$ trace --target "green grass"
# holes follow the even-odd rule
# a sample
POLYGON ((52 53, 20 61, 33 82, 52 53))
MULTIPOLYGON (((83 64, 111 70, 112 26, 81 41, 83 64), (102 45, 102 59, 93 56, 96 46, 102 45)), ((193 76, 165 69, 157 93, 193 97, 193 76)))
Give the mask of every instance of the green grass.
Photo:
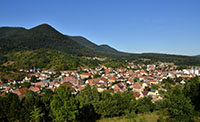
POLYGON ((157 122, 157 121, 159 117, 160 116, 156 113, 158 112, 154 112, 152 113, 148 113, 135 115, 137 116, 134 118, 128 118, 124 116, 120 117, 107 118, 103 118, 99 120, 96 121, 99 122, 157 122))

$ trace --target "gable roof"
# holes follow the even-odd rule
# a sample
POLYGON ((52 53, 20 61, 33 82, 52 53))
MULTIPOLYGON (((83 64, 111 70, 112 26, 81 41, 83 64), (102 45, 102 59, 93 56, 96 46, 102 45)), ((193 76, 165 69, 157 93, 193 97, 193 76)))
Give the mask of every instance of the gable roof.
POLYGON ((13 90, 13 93, 17 94, 19 96, 23 96, 26 92, 28 89, 29 88, 20 88, 22 89, 17 89, 13 90))
POLYGON ((141 82, 137 82, 132 85, 131 84, 131 88, 140 89, 142 86, 141 82))
POLYGON ((88 73, 81 73, 81 75, 90 76, 92 74, 88 73))
POLYGON ((143 96, 145 96, 150 92, 148 91, 144 91, 142 92, 143 96))
POLYGON ((39 89, 41 88, 32 86, 28 89, 34 92, 39 92, 41 90, 39 89))
POLYGON ((138 92, 134 93, 133 96, 137 98, 141 96, 142 95, 138 92))

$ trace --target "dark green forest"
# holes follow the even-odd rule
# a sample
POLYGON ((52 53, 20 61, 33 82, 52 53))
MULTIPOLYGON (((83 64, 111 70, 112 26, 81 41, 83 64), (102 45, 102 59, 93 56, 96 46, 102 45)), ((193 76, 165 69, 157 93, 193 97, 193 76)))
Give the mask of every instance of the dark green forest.
POLYGON ((15 61, 12 67, 21 68, 30 68, 34 66, 41 68, 63 69, 75 69, 81 65, 79 64, 87 65, 93 67, 97 65, 98 61, 86 61, 80 56, 99 57, 103 57, 101 58, 107 57, 108 61, 115 61, 111 64, 113 64, 119 60, 123 60, 123 62, 126 60, 131 61, 138 60, 141 64, 143 59, 148 59, 152 60, 148 63, 152 63, 160 61, 163 62, 171 62, 177 65, 200 65, 200 57, 185 56, 162 54, 152 54, 154 53, 139 54, 127 53, 118 51, 107 45, 97 45, 91 42, 84 37, 74 36, 70 36, 64 35, 59 32, 50 26, 51 25, 43 24, 36 27, 29 29, 13 27, 0 27, 0 64, 9 64, 15 61))

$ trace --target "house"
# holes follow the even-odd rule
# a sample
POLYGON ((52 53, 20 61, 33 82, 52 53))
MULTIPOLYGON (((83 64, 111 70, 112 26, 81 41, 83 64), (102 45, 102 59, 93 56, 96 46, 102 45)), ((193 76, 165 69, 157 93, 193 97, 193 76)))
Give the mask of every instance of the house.
POLYGON ((143 97, 141 93, 139 92, 135 92, 133 95, 136 99, 137 100, 143 97))
POLYGON ((143 88, 148 87, 148 84, 144 82, 143 84, 142 82, 142 86, 143 88))
POLYGON ((107 86, 110 86, 110 84, 108 80, 106 78, 102 77, 99 81, 99 83, 103 83, 107 86))
POLYGON ((16 89, 12 91, 13 93, 18 95, 20 98, 20 96, 24 96, 26 92, 28 89, 29 88, 22 88, 20 89, 16 89))
POLYGON ((69 71, 62 71, 60 72, 62 76, 69 76, 69 71))
POLYGON ((73 84, 79 85, 79 81, 76 77, 72 76, 67 76, 69 77, 63 77, 65 78, 61 81, 64 82, 71 82, 73 84))
POLYGON ((116 78, 113 76, 107 80, 111 83, 112 83, 116 81, 116 78))
POLYGON ((154 96, 152 96, 152 100, 150 100, 154 103, 157 101, 162 100, 162 97, 158 95, 154 96))
POLYGON ((48 82, 44 82, 40 81, 42 82, 38 82, 34 85, 37 86, 43 87, 48 86, 48 82))
POLYGON ((185 81, 183 80, 180 82, 183 86, 185 83, 185 81))
POLYGON ((144 80, 145 78, 145 76, 141 76, 140 75, 139 80, 144 80))
POLYGON ((106 78, 102 77, 99 82, 102 83, 107 83, 108 81, 106 78))
POLYGON ((102 84, 97 86, 96 87, 98 92, 102 92, 107 89, 106 88, 103 84, 102 84))
POLYGON ((63 82, 61 85, 61 86, 66 85, 67 85, 71 87, 74 85, 70 82, 63 82))
POLYGON ((112 88, 114 92, 115 93, 119 91, 123 91, 122 90, 118 85, 119 84, 116 84, 112 86, 112 88))
POLYGON ((49 88, 58 88, 60 86, 60 82, 49 82, 49 88))
POLYGON ((150 92, 151 95, 154 96, 158 95, 158 93, 159 95, 158 90, 154 89, 153 88, 150 92))
POLYGON ((0 92, 0 96, 5 96, 5 92, 1 93, 0 92))
POLYGON ((149 96, 150 95, 149 91, 142 91, 143 96, 149 96))
POLYGON ((133 84, 134 82, 134 81, 129 79, 127 82, 127 84, 133 84))
POLYGON ((98 78, 94 79, 88 79, 85 83, 90 85, 91 86, 95 85, 95 84, 99 83, 100 79, 101 78, 98 78))
POLYGON ((0 81, 0 85, 3 84, 3 81, 0 81))
POLYGON ((37 93, 40 93, 40 86, 32 86, 28 89, 30 90, 37 93))
POLYGON ((91 74, 89 73, 81 73, 80 75, 81 79, 85 79, 90 77, 88 76, 91 76, 91 74))
POLYGON ((152 84, 159 84, 158 80, 149 80, 149 83, 152 84))
POLYGON ((27 76, 24 78, 24 81, 30 81, 31 79, 31 77, 27 76))
POLYGON ((10 86, 8 86, 3 90, 7 93, 10 92, 12 90, 10 86))
POLYGON ((130 88, 131 88, 133 92, 142 92, 144 89, 141 83, 142 82, 137 82, 130 86, 130 88))

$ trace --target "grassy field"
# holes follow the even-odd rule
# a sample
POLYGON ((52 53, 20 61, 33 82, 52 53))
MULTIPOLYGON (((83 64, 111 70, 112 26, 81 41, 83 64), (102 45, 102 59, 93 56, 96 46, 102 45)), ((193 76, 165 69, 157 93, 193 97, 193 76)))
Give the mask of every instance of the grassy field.
POLYGON ((122 116, 124 117, 118 117, 108 118, 104 118, 97 121, 98 122, 157 122, 157 121, 159 117, 160 116, 156 113, 158 112, 152 112, 154 113, 139 114, 134 118, 129 118, 122 116))

